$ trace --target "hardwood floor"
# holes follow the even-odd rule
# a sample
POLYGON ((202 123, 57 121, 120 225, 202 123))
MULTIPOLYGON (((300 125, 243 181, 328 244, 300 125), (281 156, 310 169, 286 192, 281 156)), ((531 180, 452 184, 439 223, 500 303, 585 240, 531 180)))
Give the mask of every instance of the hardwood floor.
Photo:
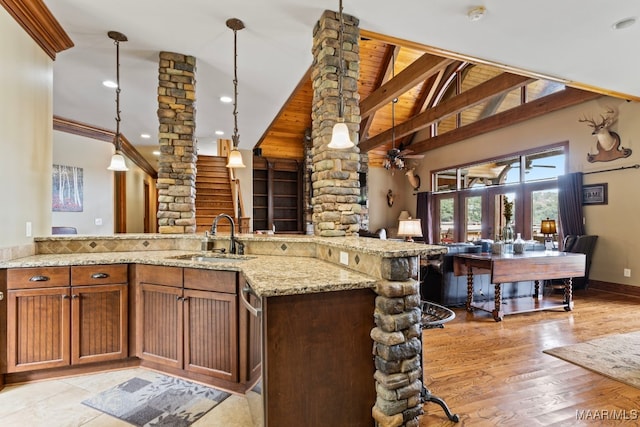
POLYGON ((460 422, 456 424, 448 420, 439 406, 434 403, 425 404, 425 414, 421 419, 420 426, 567 426, 640 425, 640 390, 544 353, 544 349, 585 341, 613 334, 640 330, 640 298, 592 290, 574 292, 575 307, 573 313, 560 310, 528 313, 506 316, 502 322, 495 322, 490 314, 479 311, 469 314, 462 308, 455 308, 456 318, 441 329, 428 329, 423 332, 423 359, 426 384, 433 394, 444 399, 454 413, 459 414, 460 422), (577 420, 577 411, 589 411, 596 415, 626 409, 627 421, 608 419, 577 420))

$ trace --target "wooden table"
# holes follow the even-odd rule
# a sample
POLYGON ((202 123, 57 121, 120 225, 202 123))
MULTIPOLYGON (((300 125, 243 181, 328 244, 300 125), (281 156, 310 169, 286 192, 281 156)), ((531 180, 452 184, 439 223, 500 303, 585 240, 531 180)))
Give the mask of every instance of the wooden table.
POLYGON ((530 251, 523 254, 508 254, 496 255, 488 253, 472 254, 456 254, 454 260, 454 274, 458 276, 467 274, 467 291, 466 310, 471 312, 476 308, 491 312, 496 321, 501 321, 504 315, 563 307, 567 311, 571 311, 573 307, 572 292, 572 277, 583 276, 585 272, 586 256, 582 254, 554 251, 530 251), (524 304, 520 301, 506 301, 504 310, 501 295, 501 284, 534 280, 535 288, 533 299, 524 304), (473 304, 473 273, 490 273, 490 282, 495 285, 494 309, 490 309, 490 303, 480 304, 473 304), (551 279, 564 279, 564 295, 562 301, 545 300, 540 294, 540 280, 549 280, 551 279))

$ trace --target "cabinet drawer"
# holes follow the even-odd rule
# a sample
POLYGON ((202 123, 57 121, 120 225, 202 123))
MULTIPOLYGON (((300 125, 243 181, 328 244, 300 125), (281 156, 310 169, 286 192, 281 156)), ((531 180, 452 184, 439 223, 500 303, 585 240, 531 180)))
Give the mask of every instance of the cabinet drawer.
POLYGON ((157 284, 167 286, 178 287, 182 287, 183 277, 182 267, 173 267, 153 265, 144 265, 140 264, 136 266, 136 283, 142 283, 157 284))
POLYGON ((70 271, 69 267, 36 267, 34 268, 16 268, 7 270, 7 289, 17 289, 44 288, 65 286, 69 286, 70 280, 70 271))
POLYGON ((98 265, 76 266, 71 266, 71 285, 74 286, 104 284, 111 284, 128 283, 128 265, 116 264, 114 265, 98 265))
POLYGON ((236 282, 237 272, 229 271, 210 270, 200 269, 184 268, 184 287, 188 289, 211 291, 236 294, 237 290, 236 282))

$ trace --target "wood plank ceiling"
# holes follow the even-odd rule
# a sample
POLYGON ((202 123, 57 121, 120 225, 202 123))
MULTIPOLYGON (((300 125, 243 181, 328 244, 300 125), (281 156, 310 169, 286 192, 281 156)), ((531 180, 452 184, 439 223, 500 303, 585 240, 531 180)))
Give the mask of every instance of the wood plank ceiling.
MULTIPOLYGON (((369 166, 382 167, 388 150, 395 148, 413 156, 487 132, 595 98, 602 95, 578 89, 566 88, 562 84, 525 73, 518 74, 484 63, 473 63, 465 58, 444 56, 433 49, 361 30, 360 49, 360 74, 358 84, 361 114, 359 145, 361 152, 369 154, 369 166)), ((261 149, 264 157, 303 160, 305 136, 310 134, 311 122, 311 107, 313 94, 309 69, 255 147, 261 149)))

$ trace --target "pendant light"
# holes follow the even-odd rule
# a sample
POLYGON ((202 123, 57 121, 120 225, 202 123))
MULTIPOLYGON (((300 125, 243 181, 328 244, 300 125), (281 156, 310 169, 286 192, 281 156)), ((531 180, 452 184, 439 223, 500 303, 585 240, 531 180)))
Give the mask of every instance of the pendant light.
POLYGON ((237 73, 237 31, 244 29, 245 27, 241 20, 235 18, 231 18, 226 21, 227 27, 233 30, 234 34, 234 77, 233 81, 234 87, 234 107, 233 111, 234 121, 234 130, 232 138, 233 143, 233 147, 229 154, 226 167, 231 168, 244 168, 245 166, 243 162, 241 153, 238 149, 239 142, 239 138, 237 120, 237 100, 238 92, 237 88, 238 84, 237 73))
POLYGON ((119 43, 128 41, 127 37, 122 33, 114 31, 108 31, 108 37, 111 38, 116 46, 116 127, 116 131, 114 139, 115 151, 111 159, 111 163, 107 169, 114 171, 127 171, 129 170, 126 165, 124 157, 121 153, 120 116, 120 108, 119 101, 121 88, 120 90, 119 69, 120 69, 119 54, 119 43))
MULTIPOLYGON (((391 170, 393 176, 394 170, 402 170, 405 166, 404 160, 400 156, 400 150, 396 149, 395 144, 395 106, 398 101, 398 97, 392 99, 391 104, 391 116, 392 124, 391 128, 392 134, 391 138, 392 142, 392 149, 388 151, 387 156, 383 163, 383 167, 388 170, 391 170)), ((392 60, 391 79, 395 78, 395 47, 392 52, 392 60)))
POLYGON ((342 0, 339 0, 339 47, 338 85, 339 103, 338 118, 332 130, 332 137, 328 147, 334 149, 345 149, 353 147, 355 144, 351 141, 348 128, 344 120, 344 105, 343 86, 344 64, 343 54, 344 32, 344 24, 342 0))

